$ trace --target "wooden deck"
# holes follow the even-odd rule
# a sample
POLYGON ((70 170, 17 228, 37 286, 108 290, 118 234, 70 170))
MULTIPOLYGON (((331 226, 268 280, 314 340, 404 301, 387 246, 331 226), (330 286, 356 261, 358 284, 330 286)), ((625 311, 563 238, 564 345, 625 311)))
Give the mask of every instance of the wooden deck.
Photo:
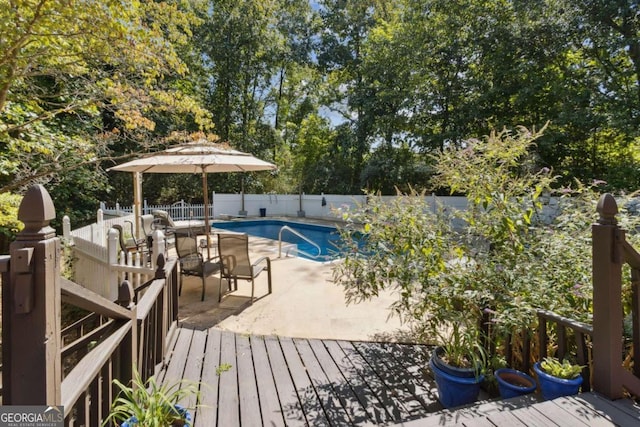
MULTIPOLYGON (((477 426, 560 425, 640 425, 640 410, 628 401, 612 403, 593 394, 583 394, 577 397, 539 403, 532 397, 507 401, 487 401, 473 407, 455 411, 444 411, 438 400, 434 381, 422 368, 427 365, 429 350, 426 346, 290 338, 234 334, 214 328, 204 331, 180 328, 174 339, 174 345, 166 366, 157 373, 159 381, 170 384, 182 378, 201 382, 201 402, 194 414, 194 426, 313 426, 378 425, 434 426, 453 425, 477 426)), ((182 402, 192 407, 195 402, 182 402)))

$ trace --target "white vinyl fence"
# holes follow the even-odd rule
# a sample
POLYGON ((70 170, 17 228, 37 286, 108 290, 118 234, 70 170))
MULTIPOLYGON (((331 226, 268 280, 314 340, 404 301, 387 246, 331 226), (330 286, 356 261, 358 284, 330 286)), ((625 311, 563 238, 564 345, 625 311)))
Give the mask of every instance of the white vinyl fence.
MULTIPOLYGON (((117 300, 119 284, 124 280, 129 280, 134 289, 154 277, 156 266, 156 256, 152 256, 149 264, 138 254, 127 257, 120 250, 118 230, 111 228, 114 224, 124 225, 126 221, 134 221, 133 215, 125 216, 104 220, 102 212, 98 211, 96 223, 71 231, 71 225, 68 217, 63 217, 63 239, 72 248, 73 264, 73 278, 75 282, 91 290, 112 301, 117 300)), ((161 231, 155 230, 152 254, 158 254, 165 251, 165 240, 161 231)))
MULTIPOLYGON (((264 212, 265 216, 290 217, 297 217, 302 216, 327 220, 340 219, 340 214, 335 209, 353 208, 366 202, 366 195, 339 195, 323 194, 319 195, 263 194, 244 194, 244 202, 241 194, 220 194, 213 192, 210 197, 209 218, 214 219, 232 216, 241 216, 258 217, 264 212)), ((202 204, 191 204, 182 200, 170 205, 148 205, 145 199, 142 208, 142 214, 151 214, 154 209, 166 210, 174 220, 204 219, 204 208, 202 204)), ((425 196, 431 208, 435 209, 436 201, 454 209, 465 209, 467 205, 466 197, 440 197, 433 195, 425 196)), ((134 209, 130 206, 121 206, 117 204, 111 208, 102 202, 100 208, 107 215, 117 216, 131 214, 134 209)), ((382 196, 386 200, 391 200, 396 196, 382 196)))

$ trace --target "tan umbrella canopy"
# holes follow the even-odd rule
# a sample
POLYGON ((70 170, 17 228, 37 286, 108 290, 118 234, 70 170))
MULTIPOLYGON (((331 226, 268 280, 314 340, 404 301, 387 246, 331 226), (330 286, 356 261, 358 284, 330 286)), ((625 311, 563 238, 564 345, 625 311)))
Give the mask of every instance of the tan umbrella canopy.
POLYGON ((210 228, 208 215, 209 205, 207 183, 206 177, 208 173, 237 172, 244 172, 276 169, 276 165, 257 158, 250 154, 231 149, 223 145, 210 142, 204 139, 183 144, 155 153, 109 168, 108 170, 134 172, 134 213, 136 217, 136 230, 138 230, 141 211, 141 174, 146 173, 201 173, 202 177, 204 196, 204 209, 205 229, 208 237, 210 228))

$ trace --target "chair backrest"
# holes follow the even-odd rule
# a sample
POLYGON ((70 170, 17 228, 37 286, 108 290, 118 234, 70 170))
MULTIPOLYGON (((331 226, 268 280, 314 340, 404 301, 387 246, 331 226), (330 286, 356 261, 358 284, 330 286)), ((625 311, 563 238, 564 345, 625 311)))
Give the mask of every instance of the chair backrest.
POLYGON ((115 224, 111 227, 117 230, 119 234, 119 242, 120 248, 121 250, 126 252, 128 248, 127 249, 126 240, 124 235, 124 231, 122 225, 118 224, 115 224))
POLYGON ((218 251, 222 262, 223 272, 227 274, 238 266, 242 266, 250 268, 251 264, 249 256, 248 245, 248 235, 243 233, 218 233, 218 251))
POLYGON ((141 227, 145 236, 151 236, 153 232, 154 215, 150 214, 145 214, 140 217, 141 225, 141 227))
POLYGON ((175 224, 173 220, 167 211, 161 210, 153 210, 152 213, 155 220, 161 225, 166 228, 166 227, 175 228, 175 224))
POLYGON ((186 232, 182 233, 175 233, 175 246, 177 254, 179 258, 184 258, 198 253, 198 245, 196 236, 186 232))

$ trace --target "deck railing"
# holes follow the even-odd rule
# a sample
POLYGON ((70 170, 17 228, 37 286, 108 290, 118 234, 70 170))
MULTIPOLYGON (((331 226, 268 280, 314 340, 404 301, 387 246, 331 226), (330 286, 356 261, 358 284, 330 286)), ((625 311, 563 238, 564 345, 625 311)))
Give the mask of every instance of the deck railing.
POLYGON ((636 396, 640 396, 640 362, 634 363, 634 373, 623 367, 622 358, 624 351, 623 322, 623 268, 626 263, 630 267, 631 309, 633 329, 633 355, 640 355, 640 270, 640 255, 626 239, 625 231, 617 224, 616 216, 618 209, 615 199, 611 194, 604 194, 599 201, 597 208, 599 219, 592 227, 593 283, 593 389, 613 399, 622 398, 625 390, 636 396))
POLYGON ((114 397, 113 378, 127 384, 132 377, 134 367, 138 368, 143 379, 148 378, 165 356, 168 342, 177 325, 177 260, 165 261, 163 254, 159 254, 154 277, 135 290, 127 280, 120 285, 117 302, 113 302, 60 276, 61 249, 60 240, 48 223, 56 215, 50 198, 44 187, 36 186, 27 192, 19 210, 19 219, 25 223, 25 228, 11 245, 9 257, 0 257, 0 271, 2 275, 2 332, 4 345, 2 350, 3 368, 2 375, 4 390, 2 404, 7 405, 64 405, 65 425, 99 425, 107 415, 114 397), (63 303, 87 311, 88 315, 62 329, 60 319, 63 303))

